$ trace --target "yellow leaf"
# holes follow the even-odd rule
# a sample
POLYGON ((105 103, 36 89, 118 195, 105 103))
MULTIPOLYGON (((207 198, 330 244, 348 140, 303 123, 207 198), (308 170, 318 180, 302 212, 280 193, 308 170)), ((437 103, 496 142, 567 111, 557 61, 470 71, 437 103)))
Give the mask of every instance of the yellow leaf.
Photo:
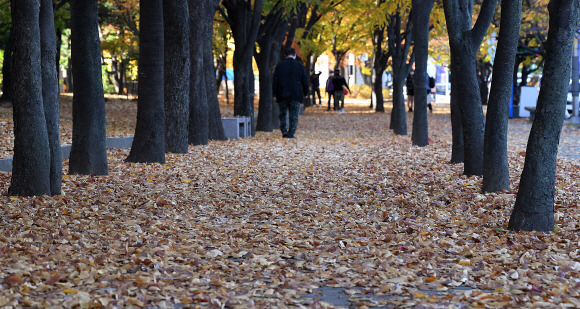
POLYGON ((504 290, 500 288, 497 288, 493 291, 496 293, 503 293, 504 291, 504 290))
POLYGON ((71 294, 76 293, 74 294, 78 293, 78 290, 73 289, 69 288, 65 288, 64 290, 63 288, 63 292, 67 294, 71 294))

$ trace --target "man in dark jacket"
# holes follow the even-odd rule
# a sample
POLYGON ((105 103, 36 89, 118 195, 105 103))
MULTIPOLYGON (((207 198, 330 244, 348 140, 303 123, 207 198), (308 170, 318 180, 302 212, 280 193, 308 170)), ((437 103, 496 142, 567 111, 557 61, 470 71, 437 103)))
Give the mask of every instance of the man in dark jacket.
POLYGON ((300 103, 302 99, 308 96, 308 80, 305 69, 301 63, 296 60, 296 51, 291 47, 286 53, 286 59, 279 63, 275 69, 273 79, 273 88, 274 100, 279 103, 280 111, 279 116, 280 124, 280 128, 284 138, 294 138, 298 122, 298 117, 300 109, 300 103), (289 127, 287 131, 286 127, 286 116, 289 109, 289 127))

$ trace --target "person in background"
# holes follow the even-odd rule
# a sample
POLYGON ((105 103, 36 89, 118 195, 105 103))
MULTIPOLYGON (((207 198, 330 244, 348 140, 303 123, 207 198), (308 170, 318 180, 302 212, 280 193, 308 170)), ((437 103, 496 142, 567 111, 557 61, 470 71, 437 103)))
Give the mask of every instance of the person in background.
POLYGON ((338 114, 345 114, 344 107, 344 102, 345 96, 350 90, 346 82, 345 78, 340 75, 340 71, 336 70, 333 80, 334 94, 334 107, 336 111, 337 109, 338 114), (345 90, 348 89, 348 91, 345 90))
POLYGON ((433 109, 432 102, 436 101, 435 100, 435 79, 432 77, 428 75, 427 76, 427 83, 428 87, 427 92, 427 106, 429 110, 429 112, 433 113, 433 109))
POLYGON ((317 72, 313 71, 312 70, 310 77, 311 90, 312 100, 312 104, 316 106, 316 94, 318 95, 319 103, 320 108, 322 105, 321 100, 320 83, 319 78, 322 72, 315 73, 317 72))
POLYGON ((407 97, 407 101, 408 111, 411 112, 413 111, 414 99, 414 91, 413 76, 413 72, 410 72, 406 80, 407 97))
POLYGON ((300 108, 300 103, 304 98, 308 96, 308 80, 306 75, 306 71, 302 63, 296 60, 296 52, 293 48, 289 48, 285 54, 287 58, 276 65, 273 77, 273 88, 274 100, 279 103, 280 110, 279 115, 280 125, 280 129, 284 138, 295 138, 295 132, 297 127, 300 108), (289 110, 289 129, 286 128, 286 115, 289 110))
POLYGON ((327 111, 330 111, 331 101, 332 97, 334 93, 334 88, 332 80, 333 78, 333 70, 329 71, 329 76, 326 82, 326 87, 325 89, 328 95, 328 106, 327 111))

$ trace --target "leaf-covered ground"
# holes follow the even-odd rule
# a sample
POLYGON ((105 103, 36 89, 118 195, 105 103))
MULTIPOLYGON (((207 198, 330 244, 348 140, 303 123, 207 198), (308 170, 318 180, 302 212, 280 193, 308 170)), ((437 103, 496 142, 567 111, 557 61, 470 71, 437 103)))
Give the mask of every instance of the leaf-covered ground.
MULTIPOLYGON (((258 132, 255 138, 215 142, 205 146, 190 147, 188 155, 167 154, 167 165, 124 163, 128 150, 108 150, 110 176, 64 175, 63 196, 24 198, 6 196, 11 173, 0 173, 0 307, 151 308, 334 308, 322 288, 339 288, 354 308, 426 307, 431 308, 482 307, 580 307, 579 164, 577 158, 579 130, 568 127, 564 129, 558 166, 555 208, 557 231, 553 233, 512 233, 505 230, 517 190, 530 123, 525 119, 510 120, 510 159, 512 191, 495 194, 480 194, 481 178, 462 176, 462 165, 449 165, 451 140, 449 117, 443 109, 429 116, 431 144, 425 148, 411 147, 410 136, 395 136, 388 128, 388 114, 368 113, 367 105, 348 105, 346 115, 324 112, 325 108, 309 108, 300 121, 296 140, 281 139, 279 132, 268 133, 258 132)), ((135 103, 113 100, 108 105, 108 136, 131 134, 135 103)), ((9 157, 11 118, 3 120, 2 150, 9 157)), ((63 144, 70 140, 70 115, 61 125, 63 144)))

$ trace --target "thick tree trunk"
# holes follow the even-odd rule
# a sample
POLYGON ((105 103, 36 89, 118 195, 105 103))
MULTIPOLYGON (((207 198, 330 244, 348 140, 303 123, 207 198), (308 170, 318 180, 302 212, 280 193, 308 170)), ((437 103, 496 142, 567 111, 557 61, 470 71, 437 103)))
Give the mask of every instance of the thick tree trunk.
POLYGON ((52 0, 41 0, 40 19, 41 53, 42 81, 42 92, 44 112, 46 121, 48 138, 50 151, 50 181, 51 195, 57 195, 61 194, 62 182, 62 152, 60 144, 59 119, 59 100, 58 77, 57 67, 55 65, 57 57, 56 48, 57 41, 54 23, 53 3, 52 0))
POLYGON ((252 59, 259 26, 261 19, 263 0, 255 0, 250 10, 246 1, 237 1, 229 0, 222 2, 228 13, 227 20, 229 21, 236 48, 233 55, 234 77, 234 90, 235 94, 234 99, 234 116, 242 116, 249 117, 252 125, 252 135, 254 131, 253 127, 254 119, 254 94, 252 90, 254 89, 254 82, 252 68, 252 59))
POLYGON ((428 46, 429 36, 429 26, 430 14, 433 7, 433 0, 412 0, 413 12, 414 49, 415 57, 414 94, 414 107, 412 131, 412 144, 418 146, 429 146, 427 110, 427 92, 429 91, 427 75, 428 46))
POLYGON ((406 115, 405 102, 403 90, 404 84, 404 80, 399 77, 395 79, 395 74, 393 74, 393 108, 391 118, 391 123, 393 131, 397 135, 407 135, 407 126, 406 115))
POLYGON ((98 0, 71 0, 71 56, 72 70, 76 90, 73 97, 73 131, 72 144, 69 163, 69 174, 89 174, 104 175, 108 174, 106 146, 106 125, 105 106, 101 67, 101 55, 98 28, 98 0))
POLYGON ((464 162, 464 142, 462 124, 461 115, 461 111, 458 94, 456 93, 458 88, 454 73, 451 76, 451 86, 450 109, 450 118, 452 126, 452 151, 450 163, 455 164, 464 162))
POLYGON ((204 15, 206 28, 204 32, 206 45, 204 43, 204 68, 206 76, 206 88, 208 104, 208 112, 209 140, 227 140, 221 119, 221 115, 218 97, 218 91, 215 83, 212 82, 216 75, 214 63, 213 47, 211 43, 213 39, 213 23, 215 14, 219 5, 219 0, 209 0, 209 2, 204 15))
POLYGON ((554 204, 556 161, 559 139, 563 123, 570 72, 570 61, 574 36, 578 26, 579 2, 574 0, 551 0, 548 6, 550 17, 548 37, 546 45, 546 62, 544 68, 535 116, 528 142, 524 167, 515 204, 510 219, 508 228, 512 230, 539 231, 552 231, 554 227, 554 204))
MULTIPOLYGON (((452 75, 457 75, 457 94, 461 115, 462 129, 464 148, 464 175, 483 175, 483 145, 485 125, 478 83, 476 75, 475 60, 475 52, 469 54, 465 53, 465 47, 457 47, 452 49, 451 53, 454 60, 452 64, 452 75)), ((471 44, 470 40, 466 39, 464 44, 469 45, 471 44)))
POLYGON ((164 44, 164 84, 165 116, 165 152, 180 153, 188 153, 188 146, 189 100, 190 70, 189 21, 189 12, 187 0, 163 0, 164 44))
POLYGON ((509 190, 509 169, 507 147, 507 137, 509 106, 512 88, 512 80, 515 57, 519 37, 522 0, 502 1, 501 12, 502 16, 497 50, 494 62, 494 72, 488 105, 486 119, 484 145, 484 167, 482 191, 487 192, 494 192, 504 190, 509 190))
POLYGON ((11 71, 13 44, 13 36, 11 31, 8 37, 5 48, 4 53, 4 59, 2 69, 2 95, 0 98, 0 104, 5 102, 12 103, 12 87, 11 83, 12 79, 11 71))
POLYGON ((272 87, 273 77, 270 68, 270 61, 272 41, 271 39, 263 42, 260 46, 260 53, 255 55, 256 62, 260 73, 259 76, 259 89, 260 93, 256 131, 273 132, 272 120, 273 92, 272 87))
POLYGON ((12 0, 11 4, 13 23, 12 33, 14 41, 12 62, 12 75, 14 134, 15 138, 13 163, 11 183, 8 194, 23 196, 46 195, 51 194, 50 181, 50 151, 42 98, 41 57, 39 19, 39 0, 12 0))
POLYGON ((443 2, 449 37, 449 42, 451 53, 451 70, 456 79, 455 84, 456 88, 452 94, 459 103, 461 114, 464 145, 464 175, 483 175, 483 145, 485 124, 476 69, 476 55, 488 27, 494 14, 497 0, 484 0, 481 6, 478 18, 474 25, 472 19, 473 1, 467 0, 444 0, 443 2))
POLYGON ((206 37, 204 34, 204 18, 199 16, 199 12, 205 12, 208 0, 199 1, 193 0, 189 0, 190 10, 190 46, 191 58, 190 81, 190 99, 189 136, 189 143, 195 145, 204 145, 208 144, 209 138, 209 116, 206 84, 204 70, 204 48, 206 37))
POLYGON ((164 95, 164 49, 163 8, 161 0, 140 0, 140 13, 141 19, 139 32, 140 36, 139 45, 138 100, 137 121, 134 138, 131 149, 126 161, 144 163, 165 163, 165 124, 164 95))

